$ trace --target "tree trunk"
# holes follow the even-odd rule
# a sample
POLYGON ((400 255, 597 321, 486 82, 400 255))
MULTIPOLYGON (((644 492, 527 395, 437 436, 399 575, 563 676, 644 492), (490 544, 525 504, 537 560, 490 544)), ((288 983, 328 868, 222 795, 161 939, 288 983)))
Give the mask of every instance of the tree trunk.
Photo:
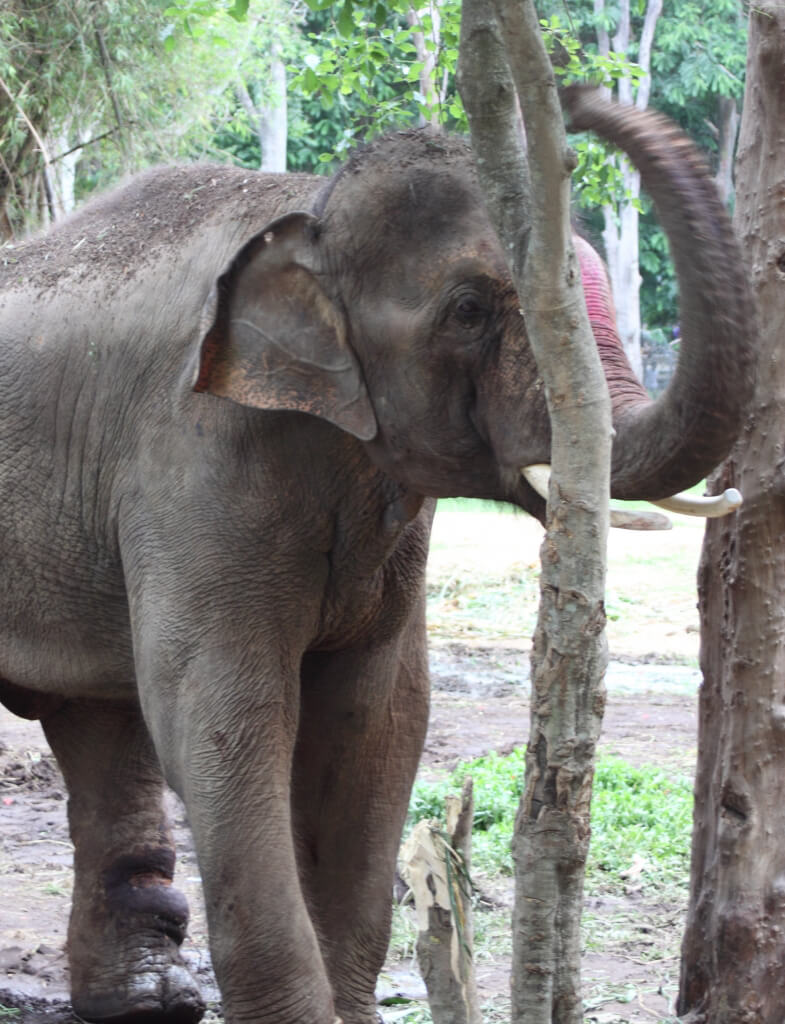
POLYGON ((546 537, 543 546, 540 609, 532 659, 533 687, 525 789, 517 816, 513 846, 516 869, 516 891, 513 924, 512 1020, 521 1024, 579 1024, 583 1019, 580 985, 580 921, 595 749, 604 705, 603 677, 607 658, 604 630, 605 544, 608 520, 610 410, 604 378, 589 323, 569 223, 569 156, 552 71, 539 35, 537 14, 531 0, 495 0, 496 22, 484 0, 463 0, 459 81, 488 208, 511 266, 525 316, 526 330, 544 382, 552 426, 552 468, 546 537), (528 148, 525 159, 517 141, 514 97, 516 89, 526 125, 528 148))
POLYGON ((733 161, 739 124, 739 114, 736 102, 732 97, 720 96, 718 102, 719 117, 718 132, 718 140, 719 158, 717 171, 715 177, 715 182, 723 202, 728 205, 733 194, 733 161))
POLYGON ((431 124, 434 128, 439 128, 439 109, 444 97, 444 88, 438 80, 439 74, 437 58, 441 29, 441 14, 439 8, 439 0, 431 0, 429 6, 418 11, 411 7, 407 13, 407 22, 412 29, 412 40, 418 60, 422 65, 419 75, 419 90, 422 97, 422 102, 428 113, 420 113, 419 120, 420 125, 431 124), (431 21, 429 39, 433 45, 433 49, 428 49, 424 32, 420 27, 422 14, 429 14, 431 21))
POLYGON ((785 8, 780 0, 762 0, 751 7, 746 87, 738 158, 736 220, 758 304, 761 326, 759 371, 754 404, 745 432, 716 477, 721 486, 737 485, 746 499, 737 515, 708 523, 699 572, 702 686, 700 697, 698 760, 689 914, 683 943, 679 1011, 696 1024, 782 1024, 785 1013, 785 656, 785 486, 782 444, 785 428, 785 193, 785 8))
POLYGON ((461 796, 449 795, 446 799, 446 835, 438 821, 419 821, 400 850, 399 861, 401 876, 413 894, 418 920, 417 958, 427 988, 429 1004, 434 1024, 482 1024, 473 963, 473 932, 472 897, 470 876, 473 809, 472 781, 469 777, 464 783, 461 796))
MULTIPOLYGON (((640 175, 623 156, 620 163, 624 196, 617 206, 608 204, 603 207, 605 225, 603 234, 620 339, 629 362, 639 379, 643 376, 641 345, 639 248, 639 217, 636 203, 640 196, 640 175)), ((662 0, 648 0, 636 61, 645 73, 639 81, 637 93, 633 98, 632 79, 628 76, 621 77, 617 84, 619 102, 645 110, 648 105, 651 86, 650 65, 654 33, 662 8, 662 0)), ((612 40, 614 52, 627 55, 631 44, 630 0, 621 0, 616 34, 612 40)), ((611 41, 606 30, 600 27, 596 30, 599 54, 607 56, 610 51, 611 41)), ((605 0, 594 0, 594 13, 597 18, 605 13, 605 0)))
POLYGON ((640 174, 630 164, 626 157, 621 157, 621 166, 624 193, 631 198, 622 201, 617 209, 610 205, 603 206, 604 223, 603 236, 619 335, 629 363, 639 380, 643 379, 643 366, 641 348, 640 288, 641 278, 639 267, 639 223, 638 210, 632 202, 640 197, 640 174))
POLYGON ((263 105, 256 105, 246 83, 240 79, 235 84, 235 94, 247 113, 251 126, 256 133, 260 148, 260 171, 282 173, 286 171, 288 127, 287 113, 286 68, 279 54, 280 47, 275 45, 270 66, 270 87, 266 92, 266 99, 263 105))
POLYGON ((287 120, 287 89, 285 64, 277 54, 271 61, 271 81, 272 87, 270 99, 260 113, 260 138, 262 153, 261 170, 282 173, 286 171, 287 144, 288 127, 287 120))

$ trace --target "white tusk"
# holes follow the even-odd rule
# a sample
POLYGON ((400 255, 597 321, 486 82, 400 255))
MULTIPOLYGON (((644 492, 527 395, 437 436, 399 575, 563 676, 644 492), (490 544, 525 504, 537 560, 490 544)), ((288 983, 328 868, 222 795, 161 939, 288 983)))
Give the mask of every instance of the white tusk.
POLYGON ((548 496, 551 468, 549 464, 534 464, 521 469, 521 473, 530 485, 541 497, 547 501, 548 496))
MULTIPOLYGON (((610 527, 635 530, 664 530, 671 529, 672 525, 669 519, 660 513, 651 511, 629 511, 610 509, 610 527)), ((521 469, 523 476, 534 490, 547 501, 551 467, 547 464, 534 464, 521 469)))
POLYGON ((721 517, 737 509, 742 503, 743 499, 741 493, 735 488, 728 488, 721 495, 709 496, 693 496, 683 492, 651 503, 670 511, 688 515, 710 518, 721 517))
MULTIPOLYGON (((672 512, 709 518, 721 517, 738 508, 742 502, 742 496, 736 488, 729 488, 720 495, 699 497, 681 493, 651 503, 672 512)), ((672 524, 666 517, 654 512, 632 512, 610 509, 610 526, 619 528, 647 530, 670 529, 672 524)), ((534 490, 547 501, 551 469, 548 464, 534 464, 521 469, 523 476, 534 490)))

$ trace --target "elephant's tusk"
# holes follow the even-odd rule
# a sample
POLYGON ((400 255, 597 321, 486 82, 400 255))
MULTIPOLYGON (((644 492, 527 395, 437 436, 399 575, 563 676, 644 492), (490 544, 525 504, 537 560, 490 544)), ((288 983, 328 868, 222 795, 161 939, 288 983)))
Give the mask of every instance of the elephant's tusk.
POLYGON ((534 464, 521 469, 521 473, 530 485, 543 499, 547 501, 548 496, 551 468, 549 464, 534 464))
POLYGON ((743 499, 741 493, 735 488, 728 488, 721 495, 709 496, 692 496, 683 492, 651 503, 667 510, 681 514, 711 518, 721 517, 737 509, 742 503, 743 499))
MULTIPOLYGON (((698 497, 681 493, 650 503, 674 512, 689 515, 711 518, 723 516, 736 509, 742 502, 742 496, 736 488, 729 488, 722 495, 698 497)), ((610 526, 618 528, 648 530, 670 529, 672 524, 665 516, 655 512, 632 512, 610 509, 610 526)), ((551 467, 546 464, 535 464, 521 469, 524 477, 533 489, 547 501, 551 467)))
MULTIPOLYGON (((610 509, 610 526, 616 528, 636 530, 666 530, 672 528, 672 523, 668 518, 660 513, 651 511, 627 511, 610 509)), ((524 477, 533 489, 547 501, 551 467, 547 464, 535 464, 525 467, 521 471, 524 477)))

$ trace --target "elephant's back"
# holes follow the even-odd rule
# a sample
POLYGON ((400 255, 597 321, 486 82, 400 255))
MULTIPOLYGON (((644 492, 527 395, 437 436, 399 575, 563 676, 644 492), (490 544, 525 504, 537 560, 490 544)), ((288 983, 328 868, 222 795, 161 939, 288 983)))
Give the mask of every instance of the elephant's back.
POLYGON ((48 233, 18 245, 4 247, 0 261, 0 450, 10 436, 23 434, 44 459, 64 435, 77 444, 87 443, 92 432, 120 434, 126 446, 135 421, 158 415, 174 390, 188 360, 188 349, 197 343, 202 310, 214 283, 240 247, 271 220, 289 210, 309 206, 324 180, 313 176, 260 174, 233 167, 196 164, 148 170, 119 188, 97 198, 48 233))
POLYGON ((0 248, 0 292, 17 288, 34 289, 38 295, 54 291, 60 286, 91 288, 98 282, 130 280, 163 257, 174 262, 198 243, 201 229, 210 223, 223 225, 229 247, 236 231, 253 233, 274 217, 290 209, 309 207, 324 179, 304 174, 264 174, 228 165, 197 164, 153 168, 128 180, 117 188, 95 197, 76 213, 62 220, 51 230, 19 243, 10 243, 0 248))

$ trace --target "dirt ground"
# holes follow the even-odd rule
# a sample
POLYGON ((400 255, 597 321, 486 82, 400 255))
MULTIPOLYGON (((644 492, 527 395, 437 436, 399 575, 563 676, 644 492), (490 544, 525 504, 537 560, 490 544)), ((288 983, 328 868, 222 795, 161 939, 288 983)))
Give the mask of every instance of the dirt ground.
MULTIPOLYGON (((0 1006, 21 1008, 21 1015, 10 1018, 29 1024, 71 1024, 75 1019, 67 1010, 68 975, 64 952, 70 891, 71 850, 67 830, 64 786, 37 724, 0 712, 0 1006)), ((513 648, 469 647, 454 643, 435 647, 433 655, 434 695, 430 729, 424 757, 425 773, 452 768, 456 763, 492 751, 506 752, 525 741, 529 707, 522 680, 528 673, 528 652, 513 648)), ((602 748, 636 764, 657 763, 689 772, 694 760, 696 722, 694 698, 686 695, 610 688, 602 748)), ((625 950, 612 957, 588 953, 583 966, 586 985, 602 983, 603 990, 646 991, 645 1010, 608 998, 595 1017, 598 1022, 656 1020, 667 1015, 675 962, 665 965, 638 959, 625 950), (670 969, 664 982, 662 967, 670 969)), ((186 891, 192 909, 191 932, 184 948, 209 997, 217 1000, 206 948, 206 930, 192 845, 180 805, 173 796, 171 801, 179 851, 177 884, 186 891)), ((507 963, 481 963, 477 974, 484 1001, 504 999, 510 982, 507 963)), ((631 891, 628 908, 608 905, 616 916, 625 909, 646 919, 668 916, 669 908, 646 907, 644 895, 631 891)), ((391 980, 411 989, 413 983, 392 969, 391 980)), ((636 664, 619 669, 635 684, 636 664)), ((590 908, 595 914, 603 910, 601 900, 590 908)), ((670 924, 677 939, 678 920, 670 924)))
MULTIPOLYGON (((77 1024, 68 1007, 68 972, 64 952, 71 883, 71 851, 66 822, 64 785, 37 724, 23 721, 0 709, 0 1019, 26 1024, 77 1024)), ((490 751, 508 752, 525 741, 528 728, 528 643, 504 641, 493 643, 437 638, 432 643, 433 706, 422 771, 428 776, 490 751)), ((617 754, 635 764, 658 764, 678 772, 692 772, 695 755, 697 670, 672 661, 694 660, 698 642, 693 629, 675 612, 670 623, 673 647, 662 641, 662 621, 650 646, 638 636, 637 647, 612 664, 608 679, 609 694, 601 750, 617 754)), ((626 922, 612 953, 586 952, 583 969, 587 1019, 599 1024, 628 1024, 670 1020, 678 973, 678 947, 682 908, 647 902, 645 886, 631 883, 624 897, 588 900, 587 913, 600 931, 611 918, 615 929, 626 922)), ((215 1012, 218 996, 210 969, 205 923, 195 857, 182 809, 174 796, 170 799, 179 851, 176 883, 187 894, 193 913, 184 952, 215 1012)), ((509 989, 509 961, 503 955, 477 964, 481 999, 493 1020, 502 1016, 509 989)), ((385 975, 387 990, 423 994, 413 968, 394 964, 385 975)), ((493 893, 496 902, 512 905, 510 892, 493 893)), ((384 1012, 389 1022, 395 1021, 403 1007, 384 1012)))

